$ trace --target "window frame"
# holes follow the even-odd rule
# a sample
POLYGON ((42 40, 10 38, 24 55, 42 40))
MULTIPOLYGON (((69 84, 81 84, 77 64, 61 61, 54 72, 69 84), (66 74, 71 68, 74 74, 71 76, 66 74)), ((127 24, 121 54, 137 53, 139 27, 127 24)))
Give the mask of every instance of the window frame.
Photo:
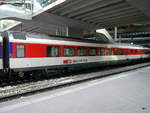
POLYGON ((89 56, 97 56, 97 55, 96 52, 97 54, 97 50, 98 49, 94 48, 90 47, 89 50, 89 56), (91 49, 94 49, 92 50, 96 49, 95 50, 95 55, 92 55, 91 53, 91 49))
POLYGON ((119 55, 119 49, 118 48, 114 48, 114 55, 119 55))
POLYGON ((87 56, 87 48, 83 47, 79 47, 78 46, 77 51, 78 56, 87 56), (79 55, 79 49, 85 49, 85 55, 79 55))
POLYGON ((112 48, 106 48, 106 56, 111 56, 113 52, 112 48), (108 51, 109 49, 109 53, 108 55, 108 51), (111 55, 110 53, 111 50, 111 55))
POLYGON ((98 55, 100 56, 104 56, 105 54, 105 48, 101 47, 98 49, 98 55), (102 51, 103 49, 103 53, 102 51), (102 54, 101 55, 101 53, 102 53, 102 54))
POLYGON ((120 48, 119 51, 119 55, 124 55, 124 50, 120 48))
POLYGON ((134 54, 134 49, 131 49, 131 54, 134 54))
POLYGON ((16 44, 16 58, 25 58, 26 52, 25 54, 26 50, 25 45, 23 44, 16 44), (18 57, 18 53, 17 55, 18 51, 17 46, 23 46, 24 48, 23 47, 24 52, 23 50, 24 55, 20 57, 18 57))
POLYGON ((63 49, 63 56, 66 57, 74 57, 75 55, 75 47, 69 46, 64 46, 63 49), (65 53, 65 48, 73 48, 74 54, 72 55, 66 56, 65 53))
POLYGON ((60 46, 53 46, 47 45, 46 48, 46 57, 60 57, 60 50, 61 50, 60 46), (48 55, 48 50, 47 52, 48 48, 49 47, 53 48, 51 47, 57 47, 58 49, 58 56, 51 56, 53 55, 49 56, 48 55))

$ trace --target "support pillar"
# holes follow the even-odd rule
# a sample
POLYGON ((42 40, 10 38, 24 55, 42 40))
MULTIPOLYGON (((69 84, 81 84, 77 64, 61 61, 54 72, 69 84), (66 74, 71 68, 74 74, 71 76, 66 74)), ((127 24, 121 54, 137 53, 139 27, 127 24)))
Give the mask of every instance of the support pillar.
POLYGON ((118 37, 117 35, 118 33, 118 28, 116 26, 114 29, 114 35, 116 41, 118 37))

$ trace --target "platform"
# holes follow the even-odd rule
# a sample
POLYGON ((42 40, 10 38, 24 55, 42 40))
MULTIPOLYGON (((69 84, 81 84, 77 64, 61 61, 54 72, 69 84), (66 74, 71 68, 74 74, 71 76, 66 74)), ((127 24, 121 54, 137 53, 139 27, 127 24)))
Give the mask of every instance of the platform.
POLYGON ((0 103, 0 113, 143 113, 150 113, 150 67, 144 67, 146 68, 142 68, 132 71, 126 72, 112 76, 107 77, 91 81, 85 82, 80 84, 74 85, 67 87, 50 91, 30 96, 23 97, 5 102, 0 103))

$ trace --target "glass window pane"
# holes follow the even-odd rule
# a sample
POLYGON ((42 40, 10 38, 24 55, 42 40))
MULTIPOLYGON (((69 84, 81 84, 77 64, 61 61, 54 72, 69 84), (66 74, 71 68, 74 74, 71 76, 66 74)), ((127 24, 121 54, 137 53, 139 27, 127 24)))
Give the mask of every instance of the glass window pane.
POLYGON ((112 49, 106 49, 106 54, 108 55, 112 55, 112 49))
POLYGON ((104 56, 104 48, 100 48, 99 50, 99 54, 100 56, 104 56))
POLYGON ((90 48, 90 56, 96 56, 96 48, 90 48))
POLYGON ((121 48, 119 52, 120 52, 120 55, 123 55, 123 50, 121 48))
POLYGON ((147 54, 150 54, 150 50, 147 50, 147 54))
POLYGON ((118 55, 118 49, 116 49, 118 48, 114 49, 114 55, 118 55))
POLYGON ((60 56, 60 48, 57 46, 47 46, 47 56, 50 57, 56 57, 60 56))
POLYGON ((17 52, 17 56, 16 54, 17 58, 21 58, 25 56, 25 52, 24 45, 16 45, 17 52))
POLYGON ((86 56, 86 48, 78 48, 78 56, 86 56))
POLYGON ((64 56, 74 56, 74 52, 75 52, 73 47, 64 47, 64 56))
POLYGON ((141 50, 141 54, 145 54, 145 51, 143 50, 141 50))
POLYGON ((133 50, 131 50, 131 53, 134 54, 136 52, 133 50))

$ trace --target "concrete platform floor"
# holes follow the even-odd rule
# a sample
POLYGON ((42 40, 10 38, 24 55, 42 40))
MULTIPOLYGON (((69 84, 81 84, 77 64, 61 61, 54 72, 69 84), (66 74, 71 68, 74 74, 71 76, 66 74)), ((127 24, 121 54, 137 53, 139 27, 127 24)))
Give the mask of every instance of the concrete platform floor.
POLYGON ((150 113, 150 67, 146 67, 140 69, 115 75, 83 83, 63 88, 50 91, 30 96, 25 97, 21 97, 21 98, 0 103, 0 113, 150 113))

